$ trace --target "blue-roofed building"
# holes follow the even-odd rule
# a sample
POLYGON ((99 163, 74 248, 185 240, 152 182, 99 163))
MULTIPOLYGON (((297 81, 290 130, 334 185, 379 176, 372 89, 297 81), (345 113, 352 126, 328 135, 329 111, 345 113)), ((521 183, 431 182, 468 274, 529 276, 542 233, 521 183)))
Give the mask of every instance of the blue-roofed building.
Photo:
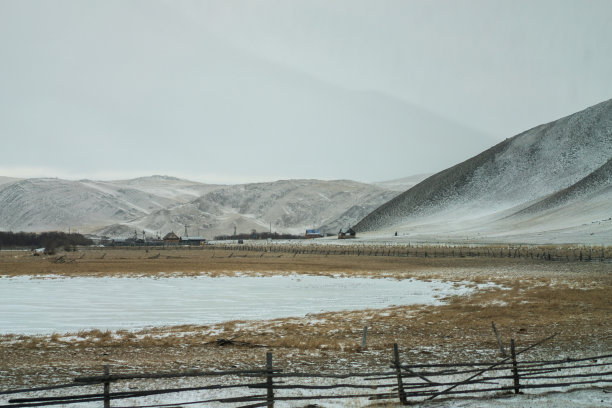
POLYGON ((320 233, 318 229, 307 229, 306 231, 305 238, 318 238, 323 237, 323 234, 320 233))
POLYGON ((181 237, 179 243, 181 245, 197 246, 206 244, 206 239, 202 237, 196 236, 192 237, 181 237))

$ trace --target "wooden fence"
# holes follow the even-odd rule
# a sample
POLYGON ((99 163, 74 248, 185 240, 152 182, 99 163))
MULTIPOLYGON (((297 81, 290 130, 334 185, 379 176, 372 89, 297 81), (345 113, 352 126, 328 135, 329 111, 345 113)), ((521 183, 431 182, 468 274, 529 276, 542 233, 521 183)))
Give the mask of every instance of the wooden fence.
POLYGON ((235 252, 235 256, 248 256, 244 253, 254 253, 263 258, 266 253, 291 256, 304 255, 332 256, 337 255, 362 256, 433 258, 512 258, 548 261, 583 262, 612 262, 612 246, 530 245, 509 245, 459 244, 455 245, 433 244, 400 244, 378 245, 352 242, 348 244, 319 244, 315 243, 299 244, 294 244, 286 242, 262 241, 245 241, 244 245, 232 242, 217 241, 213 244, 194 246, 167 245, 147 246, 117 246, 101 248, 82 247, 83 250, 105 251, 114 249, 133 250, 174 250, 195 251, 202 250, 235 252))
POLYGON ((174 393, 172 402, 142 405, 148 407, 192 405, 230 404, 241 407, 273 407, 276 402, 339 400, 355 400, 359 399, 376 400, 396 400, 404 404, 442 397, 448 398, 460 394, 473 396, 486 395, 496 396, 502 393, 519 393, 531 389, 560 389, 602 386, 612 383, 612 354, 573 359, 541 361, 523 361, 517 357, 554 336, 552 336, 519 351, 515 349, 514 340, 511 341, 511 355, 499 361, 455 364, 410 364, 402 360, 397 344, 393 345, 389 371, 361 373, 286 373, 274 367, 272 353, 267 353, 264 368, 249 370, 211 371, 191 371, 172 373, 115 374, 105 365, 103 375, 75 378, 73 383, 26 389, 0 391, 0 398, 4 395, 29 393, 27 397, 13 398, 0 408, 17 407, 32 407, 99 402, 102 407, 119 406, 121 400, 174 393), (170 388, 134 390, 131 383, 128 391, 111 391, 111 385, 124 381, 165 379, 166 384, 176 378, 206 377, 206 384, 170 388), (98 392, 82 393, 49 396, 49 391, 57 392, 62 389, 82 387, 92 388, 100 387, 98 392), (180 393, 195 392, 204 399, 181 401, 180 393), (219 391, 226 393, 220 397, 210 394, 219 391), (48 396, 36 397, 31 395, 42 392, 48 396))
POLYGON ((612 262, 612 247, 571 247, 509 246, 497 247, 493 246, 437 245, 364 245, 357 244, 349 245, 326 245, 254 244, 231 244, 219 243, 214 245, 204 246, 208 250, 221 250, 239 253, 250 252, 258 253, 263 257, 265 253, 274 254, 331 256, 336 255, 398 257, 447 258, 512 258, 548 261, 583 262, 612 262))

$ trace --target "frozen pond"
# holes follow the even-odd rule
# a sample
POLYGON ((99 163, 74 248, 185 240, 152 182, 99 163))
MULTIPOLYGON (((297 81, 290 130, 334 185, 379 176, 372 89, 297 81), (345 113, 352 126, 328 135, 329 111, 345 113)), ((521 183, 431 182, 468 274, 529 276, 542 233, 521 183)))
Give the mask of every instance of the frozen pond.
POLYGON ((207 325, 232 320, 248 320, 298 316, 327 311, 351 310, 413 304, 435 304, 439 297, 466 291, 444 282, 426 282, 415 280, 405 280, 354 278, 338 278, 302 275, 261 277, 207 277, 127 278, 106 277, 102 278, 87 277, 67 278, 56 277, 43 279, 28 277, 0 278, 0 333, 42 334, 74 332, 84 329, 136 329, 152 326, 191 324, 207 325))

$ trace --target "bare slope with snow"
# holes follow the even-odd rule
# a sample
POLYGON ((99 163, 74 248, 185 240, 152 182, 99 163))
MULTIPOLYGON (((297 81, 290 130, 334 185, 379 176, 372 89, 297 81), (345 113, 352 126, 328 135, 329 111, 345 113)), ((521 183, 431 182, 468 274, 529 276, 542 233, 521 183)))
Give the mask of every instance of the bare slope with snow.
POLYGON ((397 192, 384 189, 367 184, 344 180, 331 181, 311 180, 282 180, 277 182, 236 185, 219 187, 190 202, 159 210, 128 223, 124 223, 99 230, 98 233, 106 235, 127 235, 133 233, 134 229, 155 232, 174 231, 182 233, 187 225, 189 235, 202 235, 209 239, 219 235, 232 235, 235 227, 237 232, 263 231, 284 232, 303 234, 306 228, 320 228, 324 231, 334 233, 342 226, 351 225, 355 223, 381 204, 395 196, 397 192))
POLYGON ((158 176, 129 181, 106 182, 86 180, 74 181, 58 179, 27 179, 0 186, 0 229, 20 231, 64 230, 69 228, 88 231, 93 228, 119 222, 126 222, 143 216, 158 210, 183 203, 198 196, 211 187, 198 183, 158 176))
POLYGON ((612 217, 610 163, 612 156, 612 99, 569 116, 537 127, 506 140, 468 160, 432 176, 380 207, 358 223, 355 228, 361 232, 399 230, 403 235, 432 233, 458 237, 467 235, 523 239, 540 235, 544 240, 559 241, 554 235, 561 235, 570 242, 598 241, 612 243, 612 224, 608 218, 612 217), (595 230, 590 223, 599 225, 595 230))
POLYGON ((183 235, 186 225, 190 236, 200 235, 210 239, 218 235, 230 235, 234 232, 268 231, 271 227, 274 232, 303 234, 305 229, 314 227, 334 234, 339 228, 352 225, 383 203, 394 197, 398 192, 367 184, 350 181, 290 180, 229 186, 204 184, 165 176, 153 176, 129 180, 111 181, 44 179, 19 180, 0 186, 0 230, 27 231, 60 230, 72 229, 87 233, 95 233, 112 237, 129 237, 144 230, 151 234, 163 234, 174 231, 183 235))
POLYGON ((112 185, 121 188, 133 188, 153 195, 167 198, 179 202, 187 202, 197 198, 203 194, 221 187, 219 185, 211 184, 205 184, 188 180, 168 176, 154 175, 155 176, 141 177, 127 180, 109 181, 102 183, 112 185))
POLYGON ((378 182, 372 183, 379 187, 401 192, 405 191, 413 187, 434 174, 431 173, 423 173, 397 179, 385 181, 378 182))
POLYGON ((22 179, 0 176, 0 185, 3 185, 13 183, 18 181, 22 179))

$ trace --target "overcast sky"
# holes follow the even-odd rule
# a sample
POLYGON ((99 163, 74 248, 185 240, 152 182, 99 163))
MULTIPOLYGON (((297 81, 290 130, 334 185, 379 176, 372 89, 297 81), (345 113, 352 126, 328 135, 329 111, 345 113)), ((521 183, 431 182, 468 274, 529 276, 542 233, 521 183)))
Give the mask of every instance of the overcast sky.
POLYGON ((0 176, 113 179, 162 174, 217 184, 297 178, 342 179, 381 181, 440 171, 526 129, 566 116, 612 97, 612 1, 514 1, 254 0, 250 1, 0 0, 0 176))

